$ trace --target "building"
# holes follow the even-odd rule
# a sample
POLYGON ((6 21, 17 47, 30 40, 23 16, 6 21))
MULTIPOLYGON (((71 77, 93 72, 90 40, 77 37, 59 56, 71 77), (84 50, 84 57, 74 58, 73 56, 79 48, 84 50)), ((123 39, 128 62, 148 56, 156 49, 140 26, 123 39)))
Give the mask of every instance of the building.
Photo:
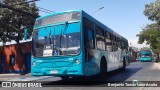
POLYGON ((31 68, 30 64, 31 62, 31 41, 27 42, 25 42, 18 44, 20 45, 15 44, 11 44, 2 46, 0 48, 0 73, 22 73, 24 71, 27 73, 29 73, 31 68))

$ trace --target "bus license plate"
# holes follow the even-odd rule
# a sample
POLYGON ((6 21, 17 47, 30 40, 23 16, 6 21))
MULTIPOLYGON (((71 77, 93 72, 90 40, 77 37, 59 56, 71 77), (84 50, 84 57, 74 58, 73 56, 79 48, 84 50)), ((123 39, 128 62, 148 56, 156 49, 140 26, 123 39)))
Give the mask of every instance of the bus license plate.
POLYGON ((56 70, 52 70, 51 69, 50 74, 57 74, 59 72, 56 70))

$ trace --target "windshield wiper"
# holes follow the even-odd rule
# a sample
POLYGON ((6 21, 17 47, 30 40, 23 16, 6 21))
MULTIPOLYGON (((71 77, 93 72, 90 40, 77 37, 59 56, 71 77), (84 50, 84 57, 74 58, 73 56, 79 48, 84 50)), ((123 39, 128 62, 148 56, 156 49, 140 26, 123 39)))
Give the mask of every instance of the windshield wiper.
POLYGON ((66 30, 68 23, 67 20, 64 24, 64 28, 62 30, 61 28, 61 33, 59 39, 60 37, 60 48, 62 48, 62 39, 64 36, 63 37, 64 33, 64 30, 66 33, 66 30))
POLYGON ((64 29, 65 31, 68 23, 67 21, 63 24, 65 24, 63 29, 61 29, 60 40, 60 47, 61 49, 61 45, 62 41, 61 43, 64 33, 64 29))
POLYGON ((46 29, 46 27, 44 27, 44 28, 48 35, 50 45, 51 43, 51 29, 49 33, 48 32, 46 29))
POLYGON ((51 31, 50 29, 49 36, 49 41, 51 45, 51 31))
MULTIPOLYGON (((58 49, 58 52, 59 50, 61 55, 62 50, 61 52, 62 44, 62 40, 64 33, 65 29, 66 30, 68 22, 66 22, 68 21, 64 22, 64 26, 61 30, 60 36, 59 37, 60 41, 59 45, 55 45, 54 42, 55 39, 53 37, 53 44, 54 48, 52 49, 58 49), (55 46, 58 46, 58 48, 55 48, 55 46)), ((56 29, 54 25, 54 27, 54 37, 55 35, 55 31, 56 29)))

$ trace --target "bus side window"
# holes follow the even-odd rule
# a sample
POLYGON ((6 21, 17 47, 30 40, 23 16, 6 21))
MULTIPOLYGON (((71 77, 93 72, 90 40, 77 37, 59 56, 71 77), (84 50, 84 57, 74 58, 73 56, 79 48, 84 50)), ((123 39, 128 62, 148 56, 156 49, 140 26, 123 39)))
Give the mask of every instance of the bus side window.
POLYGON ((110 51, 111 53, 112 49, 112 45, 111 38, 111 34, 108 32, 106 32, 105 35, 106 48, 106 51, 110 51))
POLYGON ((112 37, 112 51, 114 51, 114 44, 115 40, 114 39, 114 34, 112 37))
POLYGON ((118 50, 122 48, 121 47, 120 42, 121 42, 120 38, 117 38, 117 46, 118 50))
POLYGON ((96 39, 97 43, 96 41, 97 47, 97 49, 101 50, 105 50, 105 46, 104 37, 104 31, 103 33, 104 30, 102 28, 98 27, 96 27, 96 39))
POLYGON ((115 51, 119 50, 118 49, 118 39, 119 38, 115 37, 115 44, 116 42, 115 47, 115 51))
POLYGON ((94 49, 94 41, 93 43, 94 39, 93 37, 94 35, 92 31, 88 29, 87 32, 88 40, 89 44, 89 48, 92 49, 94 49))
POLYGON ((88 29, 86 30, 85 31, 85 36, 84 34, 85 40, 85 47, 88 49, 94 49, 94 35, 92 31, 88 29))
POLYGON ((121 41, 121 49, 124 50, 125 48, 124 41, 121 41))
POLYGON ((94 34, 94 26, 92 22, 85 18, 84 19, 84 32, 85 42, 85 46, 87 46, 87 48, 94 49, 95 48, 95 44, 93 43, 95 43, 94 34), (86 42, 86 40, 87 40, 87 41, 86 42))
POLYGON ((118 47, 117 49, 117 40, 116 36, 113 36, 113 51, 117 51, 118 47))
POLYGON ((92 49, 95 49, 95 45, 94 32, 94 24, 90 21, 88 19, 84 18, 84 38, 85 52, 86 62, 90 61, 93 57, 93 54, 92 49))

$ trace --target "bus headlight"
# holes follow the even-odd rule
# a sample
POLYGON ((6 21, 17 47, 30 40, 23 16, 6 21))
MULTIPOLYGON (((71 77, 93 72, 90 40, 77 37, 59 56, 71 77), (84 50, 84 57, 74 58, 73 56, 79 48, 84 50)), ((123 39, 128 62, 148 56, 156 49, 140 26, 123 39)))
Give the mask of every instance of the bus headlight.
POLYGON ((36 65, 36 63, 34 62, 32 62, 32 67, 35 67, 36 65))
POLYGON ((78 59, 75 61, 77 65, 81 63, 80 62, 78 59))

